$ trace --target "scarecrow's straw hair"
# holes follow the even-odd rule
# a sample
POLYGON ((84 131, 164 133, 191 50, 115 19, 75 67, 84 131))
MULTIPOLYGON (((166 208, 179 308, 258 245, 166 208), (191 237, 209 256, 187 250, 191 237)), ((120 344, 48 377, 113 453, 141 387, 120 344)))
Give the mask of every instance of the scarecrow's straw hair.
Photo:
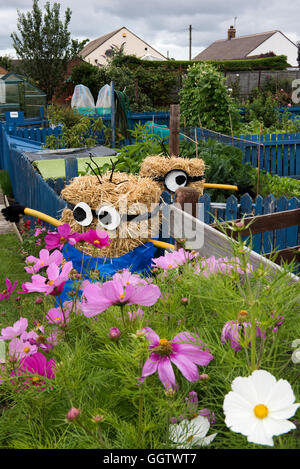
MULTIPOLYGON (((140 215, 146 211, 153 211, 153 204, 159 203, 161 191, 158 183, 149 178, 142 178, 129 174, 115 172, 111 183, 110 180, 111 173, 107 173, 101 177, 102 184, 100 184, 96 177, 92 175, 74 178, 70 184, 64 188, 61 194, 64 199, 75 205, 80 202, 85 202, 94 210, 99 209, 101 205, 113 205, 120 215, 127 213, 140 215), (137 208, 142 205, 141 211, 137 208)), ((108 258, 112 258, 119 257, 123 255, 146 242, 151 235, 151 227, 157 226, 156 230, 158 233, 159 219, 157 215, 151 223, 147 220, 140 222, 131 222, 121 223, 120 227, 116 230, 117 237, 110 238, 110 246, 99 249, 87 243, 77 243, 76 248, 88 255, 95 257, 108 258)), ((103 230, 98 223, 98 219, 94 218, 92 224, 87 227, 83 227, 73 218, 73 212, 69 209, 65 209, 62 214, 61 221, 69 224, 71 228, 71 232, 82 232, 97 228, 103 230)), ((107 231, 108 235, 111 233, 107 231)))
POLYGON ((159 201, 161 192, 157 183, 150 178, 140 178, 131 174, 117 172, 113 174, 113 180, 111 183, 109 180, 111 173, 107 173, 102 176, 102 184, 100 184, 96 177, 91 175, 74 178, 71 183, 62 190, 61 195, 63 199, 75 205, 80 202, 86 202, 91 208, 96 210, 101 204, 110 204, 114 206, 118 209, 119 201, 126 198, 129 206, 135 203, 143 203, 150 209, 151 204, 159 201))
MULTIPOLYGON (((205 164, 203 160, 198 158, 194 158, 190 159, 189 158, 173 157, 164 157, 156 155, 145 157, 141 167, 139 175, 143 177, 161 177, 165 176, 168 172, 175 169, 184 170, 190 177, 197 176, 203 176, 205 169, 205 164)), ((203 194, 203 188, 204 178, 203 180, 189 183, 189 187, 195 188, 199 192, 199 196, 203 194)), ((163 191, 164 188, 164 184, 160 182, 160 186, 163 191)))

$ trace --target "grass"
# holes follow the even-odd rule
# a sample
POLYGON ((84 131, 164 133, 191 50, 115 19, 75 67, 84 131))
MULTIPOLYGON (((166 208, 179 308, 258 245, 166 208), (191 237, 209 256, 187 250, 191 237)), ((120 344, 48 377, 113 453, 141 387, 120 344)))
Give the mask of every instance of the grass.
POLYGON ((0 170, 0 187, 2 191, 2 193, 9 197, 13 198, 13 193, 11 184, 8 171, 4 170, 0 170))
MULTIPOLYGON (((39 160, 34 162, 34 167, 35 165, 44 179, 52 178, 54 179, 61 178, 65 178, 65 164, 64 159, 55 159, 51 160, 39 160)), ((110 160, 114 160, 117 156, 110 156, 108 157, 96 157, 92 158, 97 162, 97 166, 101 167, 105 164, 110 162, 110 160)), ((90 164, 90 158, 78 158, 78 172, 86 172, 87 168, 86 163, 89 162, 90 164)))

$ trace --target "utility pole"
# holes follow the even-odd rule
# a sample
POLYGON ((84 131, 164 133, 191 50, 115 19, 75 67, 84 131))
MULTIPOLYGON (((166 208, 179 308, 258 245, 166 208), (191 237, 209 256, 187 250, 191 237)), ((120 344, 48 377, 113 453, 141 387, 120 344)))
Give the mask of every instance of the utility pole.
POLYGON ((189 25, 189 59, 191 62, 192 58, 192 25, 189 25))

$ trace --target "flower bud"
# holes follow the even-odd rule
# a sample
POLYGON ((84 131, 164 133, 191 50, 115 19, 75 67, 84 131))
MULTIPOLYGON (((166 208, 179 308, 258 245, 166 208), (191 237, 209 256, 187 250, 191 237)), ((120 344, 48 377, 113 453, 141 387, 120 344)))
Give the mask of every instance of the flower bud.
POLYGON ((71 422, 72 421, 76 420, 77 418, 80 414, 81 413, 80 410, 74 407, 72 407, 68 412, 66 416, 67 420, 71 422))
POLYGON ((200 374, 199 377, 199 379, 204 381, 209 380, 209 375, 207 374, 200 374))
POLYGON ((114 327, 115 328, 111 328, 109 332, 109 338, 113 340, 116 340, 120 338, 121 334, 120 330, 118 328, 114 327))
POLYGON ((38 297, 35 299, 35 303, 38 304, 42 303, 43 302, 43 298, 42 297, 38 297))
POLYGON ((187 297, 183 297, 182 299, 181 297, 181 302, 183 305, 187 305, 189 301, 187 297))
POLYGON ((104 420, 104 416, 102 415, 97 415, 93 417, 92 416, 92 421, 95 423, 100 423, 104 420))

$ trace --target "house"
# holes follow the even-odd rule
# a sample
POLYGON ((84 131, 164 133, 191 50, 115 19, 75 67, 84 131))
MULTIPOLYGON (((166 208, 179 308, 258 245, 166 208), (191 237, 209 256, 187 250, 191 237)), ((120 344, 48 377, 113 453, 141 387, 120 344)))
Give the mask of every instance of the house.
POLYGON ((7 70, 1 66, 0 67, 0 78, 1 78, 8 73, 8 70, 7 70))
POLYGON ((227 39, 219 40, 215 41, 208 47, 196 56, 193 60, 237 60, 251 58, 257 58, 272 53, 277 56, 280 55, 286 55, 288 63, 293 67, 297 67, 298 65, 297 59, 298 53, 298 48, 288 37, 278 30, 237 37, 236 36, 236 29, 232 26, 229 27, 227 35, 227 39))
POLYGON ((88 43, 82 50, 79 55, 86 61, 94 65, 105 65, 112 51, 112 47, 116 47, 120 48, 123 44, 125 55, 135 55, 140 58, 148 54, 158 59, 156 60, 168 60, 165 56, 152 47, 147 43, 125 27, 122 27, 103 36, 97 38, 88 43))

